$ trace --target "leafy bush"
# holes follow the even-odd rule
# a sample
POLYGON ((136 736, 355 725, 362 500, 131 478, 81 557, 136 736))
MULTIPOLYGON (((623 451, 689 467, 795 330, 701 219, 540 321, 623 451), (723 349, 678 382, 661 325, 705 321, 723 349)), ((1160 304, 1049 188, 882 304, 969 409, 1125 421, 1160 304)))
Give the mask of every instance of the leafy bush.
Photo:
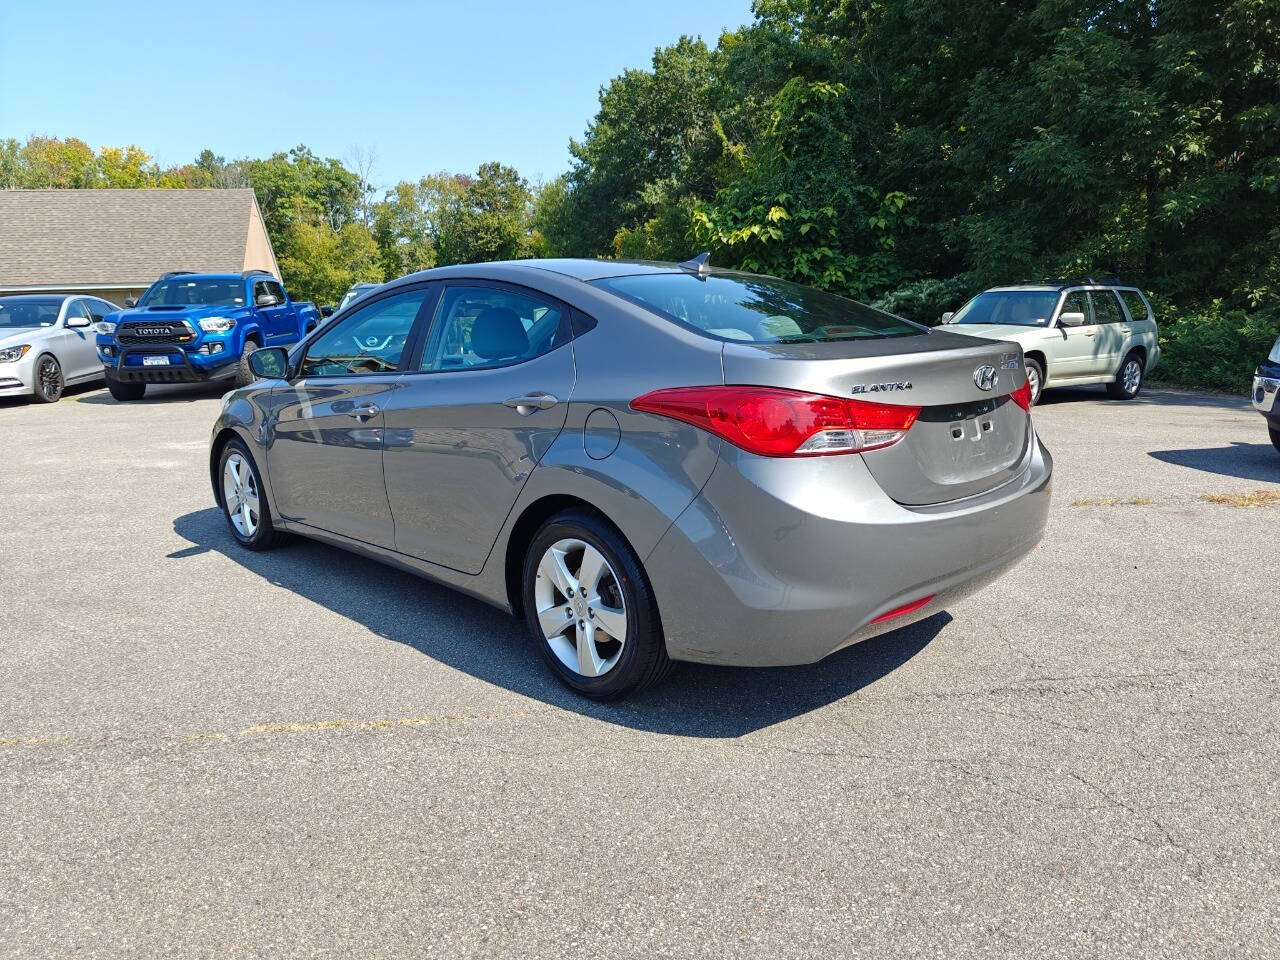
POLYGON ((1267 354, 1280 332, 1280 309, 1275 307, 1251 313, 1244 310, 1225 308, 1219 299, 1202 307, 1166 312, 1155 302, 1160 329, 1162 356, 1155 377, 1187 387, 1217 390, 1240 394, 1249 390, 1253 373, 1257 365, 1267 354))

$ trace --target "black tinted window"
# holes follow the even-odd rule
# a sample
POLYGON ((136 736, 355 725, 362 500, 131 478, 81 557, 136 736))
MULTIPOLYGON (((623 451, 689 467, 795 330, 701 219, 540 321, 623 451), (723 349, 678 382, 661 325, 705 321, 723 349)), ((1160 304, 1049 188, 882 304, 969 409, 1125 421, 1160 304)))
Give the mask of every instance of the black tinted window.
POLYGON ((920 335, 924 330, 904 320, 843 297, 774 278, 743 275, 713 275, 706 278, 685 272, 622 276, 592 281, 675 322, 722 340, 772 343, 785 342, 810 342, 920 335))
POLYGON ((1121 323, 1124 319, 1119 302, 1114 293, 1107 291, 1094 291, 1091 295, 1096 323, 1121 323))

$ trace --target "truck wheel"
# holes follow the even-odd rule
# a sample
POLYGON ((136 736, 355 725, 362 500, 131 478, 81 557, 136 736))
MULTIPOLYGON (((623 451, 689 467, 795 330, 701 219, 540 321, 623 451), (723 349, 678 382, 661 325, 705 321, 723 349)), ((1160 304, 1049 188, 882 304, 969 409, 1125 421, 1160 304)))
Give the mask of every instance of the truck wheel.
POLYGON ((219 461, 218 499, 230 532, 239 544, 255 552, 274 548, 286 541, 289 535, 274 528, 269 503, 257 468, 252 456, 242 440, 235 438, 228 441, 222 450, 219 461))
POLYGON ((123 382, 106 375, 106 383, 111 396, 118 401, 135 401, 140 399, 145 395, 146 383, 140 382, 123 382))
POLYGON ((1107 392, 1113 399, 1130 400, 1137 397, 1141 389, 1144 371, 1142 357, 1137 351, 1131 351, 1125 358, 1121 365, 1114 382, 1107 384, 1107 392))
POLYGON ((234 382, 237 387, 246 387, 253 383, 256 379, 249 364, 250 358, 254 352, 258 349, 258 345, 253 340, 247 340, 237 366, 234 382))

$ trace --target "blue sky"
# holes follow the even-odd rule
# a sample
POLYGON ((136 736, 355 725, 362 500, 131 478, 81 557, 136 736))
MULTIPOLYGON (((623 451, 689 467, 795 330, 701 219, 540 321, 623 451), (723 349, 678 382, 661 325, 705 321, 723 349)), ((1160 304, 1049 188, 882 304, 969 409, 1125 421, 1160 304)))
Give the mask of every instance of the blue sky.
POLYGON ((470 171, 489 159, 514 165, 529 179, 550 179, 568 167, 568 138, 580 136, 596 111, 599 88, 627 67, 648 67, 653 50, 689 33, 714 44, 721 31, 751 21, 750 0, 647 0, 643 3, 585 2, 450 2, 242 0, 209 3, 0 0, 0 137, 78 136, 94 147, 136 143, 165 165, 189 161, 205 146, 229 158, 266 155, 304 142, 320 155, 346 159, 354 146, 376 151, 375 182, 385 185, 439 170, 470 171))

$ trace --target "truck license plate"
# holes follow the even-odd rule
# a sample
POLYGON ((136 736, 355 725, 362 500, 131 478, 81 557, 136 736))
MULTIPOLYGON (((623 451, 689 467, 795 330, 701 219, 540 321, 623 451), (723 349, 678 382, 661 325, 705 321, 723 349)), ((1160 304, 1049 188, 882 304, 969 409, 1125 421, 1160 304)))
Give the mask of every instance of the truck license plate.
POLYGON ((152 366, 169 365, 169 358, 166 356, 144 356, 142 362, 144 366, 152 366))

